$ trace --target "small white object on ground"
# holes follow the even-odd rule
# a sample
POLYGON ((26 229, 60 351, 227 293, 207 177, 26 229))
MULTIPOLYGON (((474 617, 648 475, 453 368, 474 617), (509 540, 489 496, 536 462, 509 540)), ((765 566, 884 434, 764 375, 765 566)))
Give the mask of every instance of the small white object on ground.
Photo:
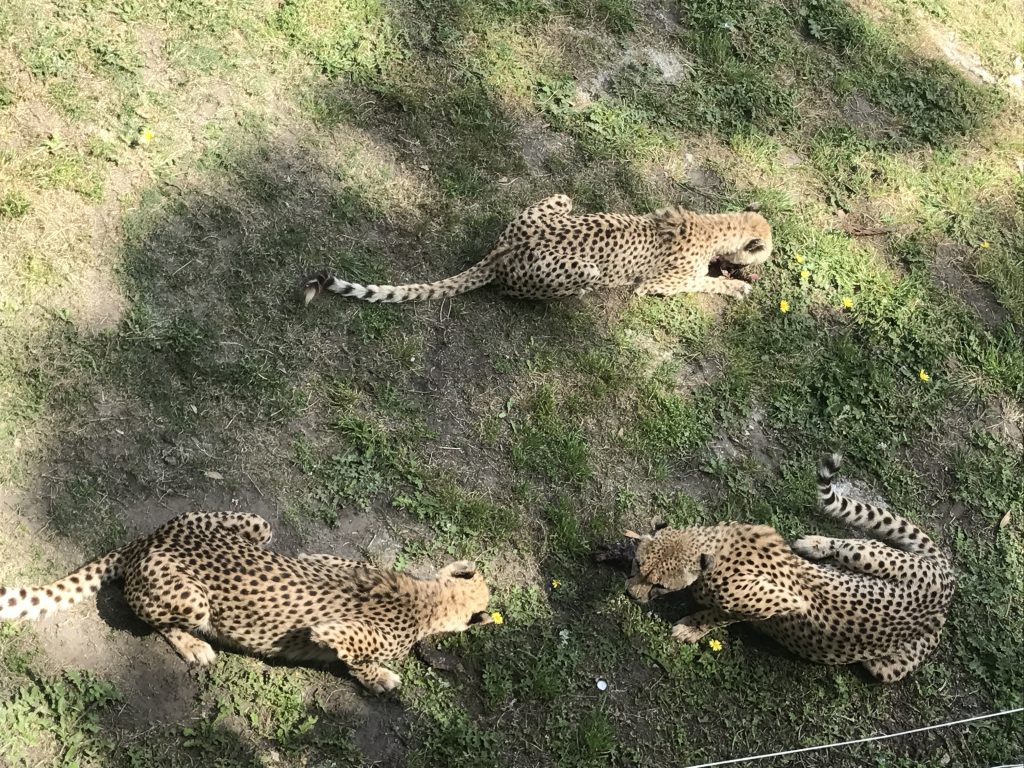
POLYGON ((604 691, 608 688, 608 684, 606 680, 602 678, 596 678, 596 686, 600 691, 604 691))

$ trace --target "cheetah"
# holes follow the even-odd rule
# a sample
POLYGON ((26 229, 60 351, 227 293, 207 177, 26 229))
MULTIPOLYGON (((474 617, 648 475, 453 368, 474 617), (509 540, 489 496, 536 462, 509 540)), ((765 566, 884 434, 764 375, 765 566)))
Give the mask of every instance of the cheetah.
POLYGON ((712 630, 745 620, 801 657, 824 664, 860 664, 883 683, 896 682, 915 670, 938 643, 955 587, 951 564, 927 535, 916 526, 888 510, 841 496, 832 483, 842 461, 837 453, 823 459, 818 470, 818 494, 825 512, 881 541, 806 536, 789 546, 772 526, 735 523, 672 530, 662 527, 639 538, 627 587, 629 595, 641 602, 691 586, 697 602, 705 608, 679 620, 672 629, 673 638, 692 644, 712 630))
POLYGON ((188 512, 178 516, 149 534, 93 561, 63 579, 43 587, 25 588, 0 587, 0 620, 31 619, 74 604, 99 590, 102 583, 123 578, 126 601, 138 616, 160 632, 185 661, 206 666, 215 660, 215 650, 196 633, 254 654, 309 661, 343 661, 358 682, 377 694, 400 686, 400 677, 381 663, 405 657, 416 642, 436 633, 465 631, 470 625, 491 623, 488 588, 473 562, 459 561, 443 567, 433 579, 417 579, 401 573, 377 569, 370 564, 325 554, 286 556, 266 549, 273 533, 268 522, 256 514, 188 512))
POLYGON ((686 292, 704 292, 744 298, 752 287, 740 277, 757 277, 744 271, 769 259, 772 249, 771 228, 754 204, 742 213, 702 214, 671 206, 648 215, 598 214, 572 215, 572 202, 567 195, 554 195, 526 209, 505 228, 494 247, 483 260, 460 273, 437 282, 400 285, 359 285, 322 272, 303 285, 306 305, 323 290, 371 302, 409 302, 453 297, 493 282, 503 293, 514 298, 545 299, 579 296, 597 288, 632 286, 636 294, 666 296, 686 292))

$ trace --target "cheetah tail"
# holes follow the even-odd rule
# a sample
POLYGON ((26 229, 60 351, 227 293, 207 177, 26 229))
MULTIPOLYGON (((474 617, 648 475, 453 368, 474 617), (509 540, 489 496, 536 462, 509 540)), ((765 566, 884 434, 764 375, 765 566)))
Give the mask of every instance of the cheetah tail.
POLYGON ((914 524, 883 507, 847 498, 836 491, 834 481, 843 460, 840 453, 822 456, 817 473, 818 496, 823 510, 829 515, 863 531, 870 536, 882 540, 910 553, 945 559, 941 552, 927 534, 914 524))
POLYGON ((319 274, 307 281, 304 287, 304 300, 307 305, 323 290, 370 302, 397 303, 448 298, 476 289, 490 282, 494 276, 494 253, 480 262, 453 276, 430 283, 418 283, 399 285, 363 285, 342 280, 326 273, 319 274))
POLYGON ((47 614, 75 604, 96 593, 102 584, 121 576, 122 550, 117 550, 92 561, 68 576, 45 586, 28 588, 0 587, 0 620, 26 619, 33 620, 47 614))

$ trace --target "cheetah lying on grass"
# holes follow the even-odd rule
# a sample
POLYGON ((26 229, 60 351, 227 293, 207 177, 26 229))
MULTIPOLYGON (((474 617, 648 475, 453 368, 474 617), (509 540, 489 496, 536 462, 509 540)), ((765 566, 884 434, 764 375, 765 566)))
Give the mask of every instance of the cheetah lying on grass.
POLYGON ((734 523, 674 530, 663 528, 639 540, 627 589, 630 595, 642 602, 693 585, 696 600, 706 608, 675 623, 672 636, 684 642, 695 642, 713 629, 746 620, 797 654, 813 661, 831 664, 861 663, 870 673, 885 683, 895 682, 915 670, 938 643, 955 586, 950 562, 918 527, 884 509, 837 495, 832 483, 841 461, 839 455, 825 457, 818 471, 819 498, 826 512, 882 541, 807 536, 789 546, 772 527, 734 523))
POLYGON ((252 653, 282 656, 298 660, 343 660, 360 683, 378 693, 400 685, 400 677, 380 662, 403 658, 417 641, 436 633, 465 631, 470 624, 490 623, 488 587, 471 561, 449 563, 434 579, 422 580, 331 555, 284 556, 265 549, 272 535, 269 523, 253 513, 184 513, 145 536, 86 565, 69 576, 42 588, 0 588, 0 619, 31 619, 72 604, 98 591, 102 582, 123 578, 127 602, 138 616, 157 629, 186 661, 204 665, 215 660, 214 649, 192 633, 202 633, 252 653))
POLYGON ((554 195, 525 210, 507 226, 493 249, 483 260, 459 274, 436 282, 393 286, 359 285, 323 273, 308 281, 304 287, 306 305, 323 290, 371 302, 407 302, 451 297, 494 282, 505 294, 518 298, 545 299, 582 295, 596 288, 633 285, 637 294, 666 296, 686 292, 718 293, 742 299, 752 287, 741 279, 745 269, 768 261, 772 250, 772 234, 767 221, 752 207, 741 213, 701 214, 673 206, 648 215, 595 214, 571 216, 572 202, 566 195, 554 195))

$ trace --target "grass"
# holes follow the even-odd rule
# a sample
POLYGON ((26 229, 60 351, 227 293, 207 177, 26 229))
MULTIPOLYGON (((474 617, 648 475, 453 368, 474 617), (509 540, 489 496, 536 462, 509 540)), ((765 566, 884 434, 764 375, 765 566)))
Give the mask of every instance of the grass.
MULTIPOLYGON (((228 653, 193 679, 158 638, 115 629, 95 636, 96 656, 65 640, 84 633, 81 607, 55 627, 0 626, 0 762, 16 765, 456 765, 647 766, 701 762, 891 731, 1021 705, 1024 562, 1024 342, 1022 99, 1015 62, 1024 30, 1010 3, 919 0, 636 3, 628 0, 291 0, 276 5, 248 0, 33 0, 0 6, 0 352, 0 581, 44 581, 186 509, 250 509, 272 519, 280 549, 356 553, 415 572, 468 556, 481 562, 506 622, 440 641, 464 671, 444 673, 407 659, 398 696, 371 700, 333 670, 274 665, 228 653), (734 519, 770 523, 788 537, 837 530, 814 512, 813 465, 818 452, 844 450, 851 478, 923 526, 953 555, 960 582, 942 645, 910 680, 885 689, 857 671, 806 664, 739 626, 715 634, 723 650, 674 644, 667 625, 688 610, 683 600, 642 608, 624 598, 621 573, 590 563, 590 549, 659 515, 677 526, 734 519), (748 301, 737 305, 696 297, 633 299, 622 293, 544 305, 479 292, 439 305, 379 307, 324 297, 306 309, 294 293, 305 274, 325 267, 373 283, 445 277, 481 257, 513 213, 555 191, 571 195, 578 210, 646 211, 676 201, 709 212, 758 202, 774 228, 776 253, 748 301)), ((791 759, 785 764, 930 766, 941 751, 953 765, 999 764, 1021 759, 1018 717, 791 759)))

